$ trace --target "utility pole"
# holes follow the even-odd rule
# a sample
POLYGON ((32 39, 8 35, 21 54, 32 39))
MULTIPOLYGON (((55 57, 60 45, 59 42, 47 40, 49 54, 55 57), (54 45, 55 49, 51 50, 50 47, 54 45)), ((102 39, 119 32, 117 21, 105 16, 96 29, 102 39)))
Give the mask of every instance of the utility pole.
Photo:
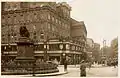
POLYGON ((106 40, 103 40, 103 48, 102 55, 105 54, 106 44, 106 40))

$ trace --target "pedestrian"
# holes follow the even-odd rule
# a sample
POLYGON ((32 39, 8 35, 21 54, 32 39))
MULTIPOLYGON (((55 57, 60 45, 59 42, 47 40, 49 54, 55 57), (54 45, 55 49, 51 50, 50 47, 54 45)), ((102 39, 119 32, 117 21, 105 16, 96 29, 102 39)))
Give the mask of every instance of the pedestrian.
POLYGON ((82 77, 86 77, 86 64, 84 60, 81 61, 80 70, 80 76, 82 77))
POLYGON ((116 68, 116 61, 114 61, 113 64, 114 68, 116 68))
POLYGON ((65 60, 64 63, 64 71, 67 71, 67 60, 65 60))
POLYGON ((91 67, 92 63, 90 61, 89 64, 89 70, 91 67))

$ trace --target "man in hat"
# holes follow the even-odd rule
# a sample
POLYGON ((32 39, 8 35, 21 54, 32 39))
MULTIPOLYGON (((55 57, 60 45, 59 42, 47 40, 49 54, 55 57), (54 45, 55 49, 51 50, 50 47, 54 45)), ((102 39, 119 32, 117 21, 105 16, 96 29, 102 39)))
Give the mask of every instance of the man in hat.
POLYGON ((84 60, 81 61, 80 70, 80 76, 82 77, 86 77, 86 64, 84 60))

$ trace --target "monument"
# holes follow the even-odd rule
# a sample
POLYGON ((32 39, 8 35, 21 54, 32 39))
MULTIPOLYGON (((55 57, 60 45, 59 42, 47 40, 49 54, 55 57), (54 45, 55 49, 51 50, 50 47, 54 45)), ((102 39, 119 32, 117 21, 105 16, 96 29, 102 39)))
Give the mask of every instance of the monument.
POLYGON ((33 74, 34 77, 36 73, 37 74, 43 74, 50 73, 59 72, 59 71, 56 64, 53 64, 55 63, 45 61, 37 63, 35 58, 34 55, 34 44, 33 40, 32 40, 29 38, 30 34, 25 26, 21 26, 19 32, 20 30, 20 37, 17 43, 17 55, 14 62, 11 64, 7 64, 9 65, 2 66, 3 72, 2 70, 2 75, 9 75, 7 74, 12 75, 14 74, 15 75, 23 74, 21 75, 25 74, 23 75, 28 74, 33 74))
MULTIPOLYGON (((17 41, 18 51, 17 49, 18 53, 16 59, 16 63, 18 68, 16 69, 21 69, 19 68, 20 66, 22 70, 28 71, 27 72, 26 74, 33 74, 34 76, 35 72, 37 75, 37 73, 41 74, 39 73, 43 74, 48 73, 59 72, 59 69, 58 71, 57 65, 53 64, 54 63, 44 62, 39 63, 41 64, 36 64, 36 62, 34 56, 34 42, 31 41, 34 41, 29 38, 30 35, 26 27, 25 26, 21 26, 20 29, 20 34, 21 38, 20 36, 18 43, 17 41)), ((24 73, 26 72, 22 72, 22 74, 24 73)))
POLYGON ((24 59, 25 63, 26 61, 33 62, 34 60, 34 45, 33 41, 29 38, 30 35, 26 27, 25 26, 21 26, 20 29, 20 37, 17 43, 17 49, 18 53, 17 54, 16 61, 20 62, 22 59, 22 63, 24 59))
POLYGON ((18 51, 17 55, 16 59, 15 59, 17 67, 17 69, 21 69, 22 70, 27 69, 27 73, 28 72, 31 72, 32 74, 31 70, 32 72, 34 70, 32 69, 34 66, 35 61, 34 54, 34 45, 33 41, 29 38, 30 34, 25 26, 21 26, 19 32, 20 30, 20 37, 17 43, 17 53, 18 51), (29 68, 30 70, 31 71, 28 71, 29 68))

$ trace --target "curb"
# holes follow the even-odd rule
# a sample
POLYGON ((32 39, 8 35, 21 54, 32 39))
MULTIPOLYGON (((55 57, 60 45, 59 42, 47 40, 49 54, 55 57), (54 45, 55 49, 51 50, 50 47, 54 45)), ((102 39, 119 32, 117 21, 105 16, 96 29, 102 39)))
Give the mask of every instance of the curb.
POLYGON ((21 76, 24 77, 43 77, 50 76, 54 76, 66 74, 69 72, 60 72, 62 73, 58 72, 60 73, 56 73, 46 74, 35 74, 35 76, 29 75, 31 76, 21 76))

